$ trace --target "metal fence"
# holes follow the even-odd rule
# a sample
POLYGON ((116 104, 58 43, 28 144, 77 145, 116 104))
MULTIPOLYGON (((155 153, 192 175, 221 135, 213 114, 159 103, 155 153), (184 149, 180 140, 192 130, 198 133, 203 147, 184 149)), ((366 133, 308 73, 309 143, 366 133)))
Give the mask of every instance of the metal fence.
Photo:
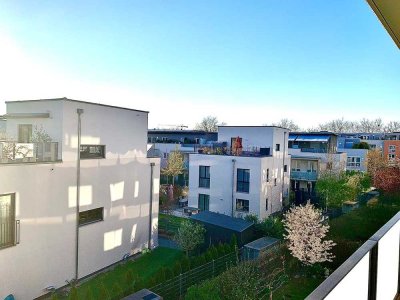
POLYGON ((151 287, 150 290, 161 296, 166 300, 173 299, 182 299, 186 292, 189 287, 195 284, 197 284, 207 279, 209 279, 220 274, 238 263, 239 259, 239 256, 237 252, 233 252, 228 254, 217 259, 211 261, 203 265, 181 274, 175 277, 155 286, 151 287))

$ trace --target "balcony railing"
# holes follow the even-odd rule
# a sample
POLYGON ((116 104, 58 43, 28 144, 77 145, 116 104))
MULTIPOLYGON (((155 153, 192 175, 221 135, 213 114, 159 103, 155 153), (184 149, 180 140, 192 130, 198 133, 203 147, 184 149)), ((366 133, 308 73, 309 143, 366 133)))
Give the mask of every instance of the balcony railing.
POLYGON ((318 176, 317 172, 299 171, 293 171, 292 169, 291 173, 290 178, 294 180, 299 180, 316 181, 318 177, 318 176))
POLYGON ((58 154, 58 142, 48 142, 28 143, 6 142, 0 142, 0 164, 15 163, 43 162, 53 162, 58 161, 61 159, 58 154))
POLYGON ((399 257, 400 211, 394 217, 381 228, 368 240, 317 288, 305 300, 324 299, 394 299, 400 292, 399 257))

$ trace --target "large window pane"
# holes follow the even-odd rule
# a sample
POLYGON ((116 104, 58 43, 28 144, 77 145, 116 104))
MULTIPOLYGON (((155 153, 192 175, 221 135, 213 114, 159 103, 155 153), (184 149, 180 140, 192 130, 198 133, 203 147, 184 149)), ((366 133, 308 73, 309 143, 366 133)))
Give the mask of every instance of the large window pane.
POLYGON ((198 208, 203 211, 209 211, 209 195, 205 194, 199 194, 198 203, 198 208))
POLYGON ((103 212, 104 208, 102 207, 100 208, 98 208, 80 212, 79 215, 79 224, 80 226, 96 222, 103 221, 103 212))
POLYGON ((249 193, 250 175, 250 170, 248 169, 237 169, 237 192, 242 192, 249 193))
POLYGON ((199 166, 199 187, 208 188, 210 187, 210 167, 208 166, 199 166))
POLYGON ((0 249, 3 248, 15 245, 15 194, 5 194, 0 196, 0 249))
POLYGON ((88 159, 105 158, 105 145, 81 145, 80 150, 80 155, 81 159, 88 159))

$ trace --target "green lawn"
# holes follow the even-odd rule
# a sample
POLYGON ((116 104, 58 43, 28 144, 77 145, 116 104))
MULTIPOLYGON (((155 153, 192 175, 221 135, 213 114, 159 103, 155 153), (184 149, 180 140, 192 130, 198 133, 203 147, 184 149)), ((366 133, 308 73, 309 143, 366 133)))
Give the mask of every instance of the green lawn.
POLYGON ((176 261, 180 260, 183 254, 181 251, 172 249, 159 247, 150 253, 143 255, 137 259, 128 261, 120 265, 116 266, 113 270, 100 274, 86 282, 82 283, 78 288, 79 299, 86 299, 86 295, 90 289, 95 299, 100 299, 100 286, 104 285, 111 295, 117 283, 122 290, 127 290, 127 274, 128 270, 132 270, 133 276, 140 279, 142 285, 146 286, 151 277, 162 267, 174 265, 176 261))

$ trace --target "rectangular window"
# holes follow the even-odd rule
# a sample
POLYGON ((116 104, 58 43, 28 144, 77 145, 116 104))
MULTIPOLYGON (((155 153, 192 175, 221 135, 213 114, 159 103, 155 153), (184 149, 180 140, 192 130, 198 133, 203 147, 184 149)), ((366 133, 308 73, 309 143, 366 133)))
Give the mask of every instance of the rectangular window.
POLYGON ((21 143, 31 143, 32 141, 32 125, 30 124, 19 124, 18 127, 18 142, 21 143))
POLYGON ((240 199, 236 199, 236 211, 250 212, 249 211, 249 200, 240 199))
POLYGON ((395 154, 388 154, 388 159, 390 160, 394 160, 395 158, 395 154))
POLYGON ((361 158, 359 157, 354 157, 351 156, 347 157, 347 167, 360 167, 361 165, 361 158))
POLYGON ((210 167, 208 166, 199 166, 199 187, 206 188, 210 188, 210 167))
POLYGON ((237 172, 237 187, 236 191, 239 192, 249 193, 250 175, 250 170, 248 169, 239 169, 238 167, 237 172))
POLYGON ((11 194, 6 194, 0 195, 0 249, 12 246, 14 246, 16 241, 15 234, 16 236, 16 229, 15 231, 16 226, 15 217, 15 193, 11 194))
POLYGON ((395 153, 396 151, 396 145, 389 145, 388 150, 389 153, 395 153))
POLYGON ((90 159, 105 158, 105 145, 81 145, 80 148, 80 155, 81 159, 90 159))
POLYGON ((93 209, 85 211, 80 212, 79 215, 79 226, 81 226, 97 222, 102 221, 104 220, 104 216, 103 211, 104 211, 104 207, 100 207, 100 208, 93 209))
POLYGON ((277 183, 277 178, 274 178, 274 184, 276 187, 277 183))
POLYGON ((284 172, 287 172, 287 165, 284 165, 284 172))
POLYGON ((275 149, 276 151, 280 151, 280 144, 276 144, 276 148, 275 149))
POLYGON ((210 196, 206 194, 199 194, 198 201, 198 208, 203 211, 209 211, 209 200, 210 196))
POLYGON ((266 181, 269 182, 269 167, 267 170, 267 176, 266 181))
POLYGON ((265 205, 266 209, 267 212, 268 210, 268 202, 269 202, 267 197, 265 203, 266 207, 265 205))

